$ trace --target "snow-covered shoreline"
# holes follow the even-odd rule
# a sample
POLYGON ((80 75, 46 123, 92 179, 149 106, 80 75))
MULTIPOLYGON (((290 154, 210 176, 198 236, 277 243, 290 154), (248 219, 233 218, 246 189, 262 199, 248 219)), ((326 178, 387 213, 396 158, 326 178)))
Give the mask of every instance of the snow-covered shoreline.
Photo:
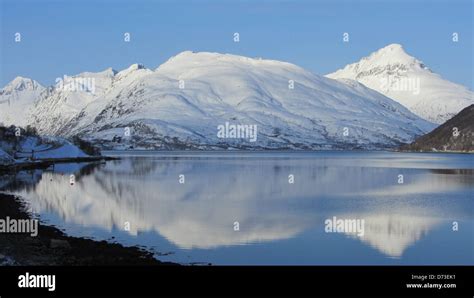
POLYGON ((58 137, 51 137, 39 136, 34 132, 15 127, 0 127, 0 171, 16 171, 26 169, 46 168, 57 163, 89 162, 110 159, 110 158, 99 155, 91 155, 86 153, 79 147, 68 140, 58 137))

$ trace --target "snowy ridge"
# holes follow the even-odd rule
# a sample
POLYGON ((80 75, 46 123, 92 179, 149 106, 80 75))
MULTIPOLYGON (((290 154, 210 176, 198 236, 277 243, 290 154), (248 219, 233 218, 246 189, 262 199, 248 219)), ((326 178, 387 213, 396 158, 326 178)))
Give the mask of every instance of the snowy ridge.
POLYGON ((419 116, 431 122, 440 124, 451 118, 464 108, 474 103, 474 93, 463 86, 445 80, 431 70, 419 60, 407 54, 400 44, 391 44, 377 51, 355 63, 349 65, 333 73, 327 75, 328 78, 337 79, 350 79, 355 80, 397 101, 419 116))
POLYGON ((93 102, 99 96, 106 93, 111 87, 116 71, 111 68, 109 68, 101 72, 94 73, 90 72, 86 72, 73 76, 61 78, 63 82, 52 87, 42 94, 40 99, 36 103, 32 113, 29 116, 27 121, 36 127, 39 131, 54 135, 58 133, 58 130, 77 114, 85 106, 93 102), (92 90, 88 87, 91 85, 94 87, 92 90))

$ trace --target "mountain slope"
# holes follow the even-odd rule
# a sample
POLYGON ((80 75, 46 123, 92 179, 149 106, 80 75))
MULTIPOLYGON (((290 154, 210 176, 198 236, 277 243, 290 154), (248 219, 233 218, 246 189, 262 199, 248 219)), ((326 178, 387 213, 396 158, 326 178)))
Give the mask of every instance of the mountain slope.
POLYGON ((0 90, 0 122, 7 126, 15 124, 15 125, 24 126, 28 123, 28 116, 31 111, 30 110, 45 88, 32 79, 20 77, 17 77, 0 90))
POLYGON ((402 146, 402 150, 427 151, 459 151, 470 152, 474 151, 474 104, 464 109, 457 115, 440 126, 431 132, 419 138, 414 142, 408 145, 402 146))
POLYGON ((47 93, 43 93, 33 108, 33 112, 29 114, 27 122, 34 126, 40 131, 53 135, 57 134, 59 129, 62 127, 88 104, 92 102, 111 88, 113 79, 117 72, 110 68, 98 73, 86 72, 73 76, 63 78, 61 84, 57 84, 49 89, 47 93))
POLYGON ((463 86, 445 80, 433 72, 419 60, 407 54, 400 44, 391 44, 377 51, 355 63, 348 65, 344 68, 326 76, 337 80, 343 78, 357 80, 366 86, 379 92, 397 101, 419 116, 431 122, 440 124, 451 118, 464 108, 474 103, 474 93, 463 86))

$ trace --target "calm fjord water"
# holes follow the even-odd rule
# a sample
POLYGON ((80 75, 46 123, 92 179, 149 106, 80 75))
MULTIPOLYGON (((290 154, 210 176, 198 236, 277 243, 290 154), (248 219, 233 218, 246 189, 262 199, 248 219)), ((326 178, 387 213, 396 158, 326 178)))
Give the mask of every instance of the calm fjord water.
POLYGON ((91 166, 73 164, 57 166, 54 171, 25 173, 18 180, 33 179, 33 183, 19 184, 10 190, 24 198, 33 212, 43 220, 64 229, 70 235, 110 240, 128 245, 139 245, 154 251, 160 260, 184 263, 241 264, 421 264, 474 264, 474 164, 472 155, 454 154, 421 154, 378 152, 309 152, 292 153, 272 152, 259 153, 185 152, 107 152, 123 159, 91 166), (325 221, 335 217, 341 219, 364 219, 364 235, 325 232, 325 221), (70 185, 69 176, 72 172, 76 177, 75 185, 70 185), (453 221, 458 222, 458 231, 453 231, 453 221), (124 231, 126 221, 130 223, 130 231, 124 231), (294 175, 294 184, 289 183, 289 175, 294 175), (184 175, 184 183, 180 183, 180 175, 184 175), (403 185, 398 182, 403 174, 403 185), (237 221, 239 230, 235 230, 237 221))

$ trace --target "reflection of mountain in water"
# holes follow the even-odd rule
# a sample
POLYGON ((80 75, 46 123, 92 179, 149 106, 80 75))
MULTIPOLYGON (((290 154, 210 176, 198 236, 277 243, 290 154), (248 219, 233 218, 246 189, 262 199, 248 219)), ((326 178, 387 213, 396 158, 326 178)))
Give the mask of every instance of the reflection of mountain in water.
POLYGON ((33 170, 29 171, 22 171, 18 173, 14 174, 8 173, 9 174, 0 175, 0 191, 6 191, 18 189, 34 189, 34 187, 40 180, 42 176, 42 171, 38 170, 33 170))
POLYGON ((125 222, 130 222, 132 235, 148 231, 159 233, 180 248, 214 248, 222 246, 289 239, 312 227, 324 229, 323 220, 336 214, 363 214, 366 219, 366 231, 362 241, 393 257, 400 256, 406 247, 416 242, 434 226, 440 218, 454 214, 462 216, 471 216, 472 210, 453 205, 449 199, 423 200, 413 199, 415 193, 419 195, 431 193, 431 186, 440 177, 446 182, 440 185, 448 192, 458 183, 454 174, 451 179, 431 174, 426 170, 418 171, 411 182, 418 186, 407 196, 385 198, 367 195, 371 190, 393 187, 400 169, 395 168, 343 166, 334 167, 331 160, 319 159, 239 159, 205 160, 197 158, 180 160, 151 158, 137 158, 111 162, 78 175, 75 186, 69 185, 69 175, 45 172, 34 189, 21 189, 16 192, 29 200, 32 210, 41 213, 50 210, 58 214, 65 222, 107 230, 122 229, 125 222), (295 184, 288 184, 289 173, 295 175, 295 184), (234 224, 237 220, 240 225, 240 232, 234 232, 234 224), (185 174, 185 184, 179 184, 178 177, 185 174), (425 187, 416 181, 430 181, 425 187))
MULTIPOLYGON (((405 249, 419 240, 438 224, 440 220, 436 218, 418 216, 395 214, 365 214, 354 215, 337 216, 340 218, 353 218, 364 219, 364 235, 360 237, 355 237, 375 248, 386 255, 392 257, 397 258, 402 256, 405 249)), ((347 235, 353 236, 352 233, 347 235)))

